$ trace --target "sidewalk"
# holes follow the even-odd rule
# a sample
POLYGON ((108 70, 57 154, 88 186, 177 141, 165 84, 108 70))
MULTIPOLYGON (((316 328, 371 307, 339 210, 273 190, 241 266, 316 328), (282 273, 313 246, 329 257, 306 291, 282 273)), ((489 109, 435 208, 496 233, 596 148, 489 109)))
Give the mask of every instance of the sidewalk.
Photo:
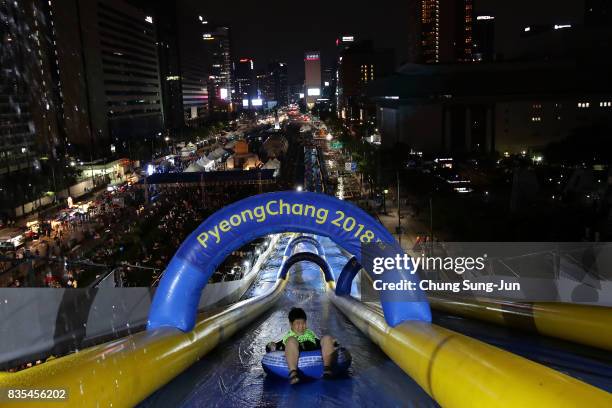
POLYGON ((417 240, 417 236, 421 235, 426 232, 425 227, 411 217, 405 214, 401 220, 402 232, 401 234, 397 234, 398 222, 397 210, 393 211, 388 211, 387 214, 379 213, 378 218, 388 231, 400 242, 403 249, 410 252, 417 240))
MULTIPOLYGON (((413 216, 408 209, 401 209, 401 222, 402 232, 398 237, 397 230, 398 224, 397 205, 391 201, 387 201, 387 214, 379 213, 377 215, 381 222, 394 237, 399 241, 401 240, 401 246, 409 255, 414 255, 413 250, 418 238, 428 237, 431 233, 429 225, 413 216)), ((434 237, 440 237, 436 231, 434 225, 434 237)))

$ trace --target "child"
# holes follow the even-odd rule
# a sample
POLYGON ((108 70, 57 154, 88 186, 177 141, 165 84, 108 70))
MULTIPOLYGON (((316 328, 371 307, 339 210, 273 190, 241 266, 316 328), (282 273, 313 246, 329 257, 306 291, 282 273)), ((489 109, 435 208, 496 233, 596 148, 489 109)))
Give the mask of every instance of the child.
POLYGON ((299 379, 297 367, 300 351, 308 351, 321 350, 324 366, 324 370, 323 374, 324 378, 330 378, 332 375, 331 363, 332 355, 338 345, 334 338, 327 335, 319 339, 312 330, 307 328, 307 319, 306 314, 302 308, 292 308, 289 313, 288 317, 290 324, 290 330, 283 337, 281 341, 269 343, 266 347, 266 352, 275 351, 285 351, 285 356, 289 370, 289 382, 293 385, 299 383, 299 379))

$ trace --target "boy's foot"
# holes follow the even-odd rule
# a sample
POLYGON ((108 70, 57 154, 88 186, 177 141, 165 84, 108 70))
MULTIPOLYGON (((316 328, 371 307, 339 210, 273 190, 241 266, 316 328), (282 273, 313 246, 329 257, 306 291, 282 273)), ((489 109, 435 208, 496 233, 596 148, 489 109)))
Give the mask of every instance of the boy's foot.
POLYGON ((300 382, 300 380, 299 375, 297 370, 291 370, 289 374, 289 383, 292 385, 294 385, 300 382))
POLYGON ((332 369, 328 366, 325 366, 323 372, 323 378, 325 379, 329 379, 333 377, 333 373, 332 369))

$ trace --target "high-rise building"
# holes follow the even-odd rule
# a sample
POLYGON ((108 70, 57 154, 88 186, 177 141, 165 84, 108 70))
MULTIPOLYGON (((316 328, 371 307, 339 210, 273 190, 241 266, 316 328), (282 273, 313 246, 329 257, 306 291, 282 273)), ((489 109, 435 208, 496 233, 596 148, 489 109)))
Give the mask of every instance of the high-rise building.
POLYGON ((67 174, 65 149, 69 144, 66 132, 66 121, 63 109, 57 50, 55 46, 57 40, 49 2, 38 0, 25 0, 18 2, 1 0, 0 5, 0 218, 17 213, 23 213, 23 209, 16 206, 37 200, 45 192, 64 188, 67 174))
MULTIPOLYGON (((196 24, 189 24, 189 21, 184 21, 179 27, 178 20, 178 11, 179 7, 177 3, 163 0, 127 0, 127 2, 143 10, 148 16, 152 16, 156 28, 160 78, 162 94, 162 106, 165 126, 172 135, 185 126, 185 116, 183 106, 181 63, 180 62, 179 45, 181 40, 180 29, 185 26, 196 27, 201 30, 201 23, 198 19, 196 24)), ((193 20, 191 13, 188 19, 193 20)))
POLYGON ((288 92, 288 67, 287 63, 275 61, 270 63, 268 69, 268 100, 272 101, 276 101, 277 105, 281 106, 285 106, 289 103, 288 92))
MULTIPOLYGON (((36 159, 36 136, 34 122, 32 118, 32 101, 28 95, 29 87, 27 83, 29 69, 27 68, 29 63, 26 47, 28 43, 29 30, 26 25, 24 11, 14 1, 0 0, 0 146, 0 179, 4 188, 7 184, 5 179, 15 173, 33 167, 36 159)), ((0 197, 5 197, 16 193, 2 188, 0 197)))
POLYGON ((369 83, 375 80, 383 78, 393 73, 395 69, 395 58, 394 51, 389 49, 375 49, 371 41, 360 41, 344 49, 341 54, 338 72, 338 114, 344 119, 349 119, 365 121, 369 109, 363 105, 363 97, 369 83))
POLYGON ((256 82, 254 64, 254 60, 251 58, 242 58, 235 64, 234 75, 235 84, 234 89, 234 102, 239 104, 244 108, 248 108, 251 100, 256 97, 256 82))
POLYGON ((321 65, 320 52, 316 51, 310 51, 305 53, 305 75, 304 92, 307 106, 312 107, 321 96, 321 65))
MULTIPOLYGON (((337 56, 332 67, 332 71, 330 87, 326 89, 325 83, 324 86, 324 95, 326 90, 330 93, 330 98, 332 99, 331 104, 336 110, 340 103, 340 96, 342 93, 341 85, 339 81, 340 72, 340 68, 342 64, 343 52, 346 50, 356 42, 356 37, 353 35, 343 35, 336 39, 337 56)), ((323 77, 326 77, 325 73, 323 77)))
POLYGON ((210 58, 208 56, 208 41, 210 41, 206 35, 209 29, 209 23, 205 17, 193 14, 188 8, 178 7, 177 14, 180 21, 178 25, 179 45, 180 83, 181 87, 184 116, 187 124, 190 125, 209 115, 209 91, 208 87, 210 58))
POLYGON ((473 46, 472 57, 474 61, 483 62, 489 62, 495 60, 495 17, 487 15, 480 15, 475 18, 473 25, 473 46))
POLYGON ((108 157, 114 154, 136 158, 143 158, 150 154, 152 149, 145 152, 143 146, 153 146, 163 128, 162 98, 159 74, 156 32, 153 17, 122 1, 116 0, 80 0, 72 2, 52 2, 52 9, 58 43, 63 46, 57 48, 67 134, 71 154, 85 161, 108 157))
POLYGON ((259 99, 262 101, 267 100, 267 96, 270 96, 269 85, 270 87, 269 75, 268 71, 263 69, 256 70, 255 80, 255 84, 254 88, 255 92, 255 99, 259 99))
POLYGON ((473 17, 472 0, 421 0, 420 15, 419 21, 420 25, 420 60, 425 63, 442 63, 472 61, 472 29, 473 17))
POLYGON ((334 68, 330 67, 325 67, 322 72, 322 97, 331 100, 334 95, 334 82, 335 72, 334 68))
POLYGON ((232 84, 232 69, 230 28, 227 26, 218 26, 203 34, 203 38, 207 45, 207 55, 209 59, 209 81, 208 85, 209 101, 209 106, 212 112, 226 112, 232 109, 232 100, 231 96, 232 84))

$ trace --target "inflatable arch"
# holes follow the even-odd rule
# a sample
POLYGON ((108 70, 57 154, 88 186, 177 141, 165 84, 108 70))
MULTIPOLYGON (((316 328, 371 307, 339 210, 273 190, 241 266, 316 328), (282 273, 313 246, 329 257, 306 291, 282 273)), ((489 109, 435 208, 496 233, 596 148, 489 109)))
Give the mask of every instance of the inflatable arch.
MULTIPOLYGON (((194 326, 201 292, 216 269, 230 253, 258 237, 276 233, 296 232, 326 236, 355 257, 362 264, 362 242, 380 242, 389 252, 402 253, 401 249, 391 234, 378 222, 358 207, 328 195, 306 192, 287 191, 269 193, 250 197, 225 207, 208 218, 185 240, 169 263, 157 289, 150 310, 147 328, 150 330, 167 326, 190 332, 194 326)), ((406 320, 416 320, 431 321, 431 313, 427 299, 421 291, 403 291, 400 296, 382 291, 381 303, 386 322, 393 327, 406 320)), ((404 270, 392 270, 379 276, 384 283, 399 283, 403 281, 418 282, 419 277, 404 270)))
POLYGON ((289 257, 296 246, 301 243, 307 243, 312 245, 316 248, 317 252, 321 257, 325 257, 325 252, 323 247, 318 240, 314 237, 304 235, 300 235, 292 239, 287 246, 284 253, 284 257, 289 257))
POLYGON ((307 252, 301 252, 291 256, 285 261, 283 263, 279 271, 278 278, 283 280, 287 278, 287 274, 290 268, 298 262, 307 261, 315 264, 321 268, 325 277, 325 282, 333 282, 334 280, 333 274, 329 265, 326 260, 319 255, 313 253, 307 252))

